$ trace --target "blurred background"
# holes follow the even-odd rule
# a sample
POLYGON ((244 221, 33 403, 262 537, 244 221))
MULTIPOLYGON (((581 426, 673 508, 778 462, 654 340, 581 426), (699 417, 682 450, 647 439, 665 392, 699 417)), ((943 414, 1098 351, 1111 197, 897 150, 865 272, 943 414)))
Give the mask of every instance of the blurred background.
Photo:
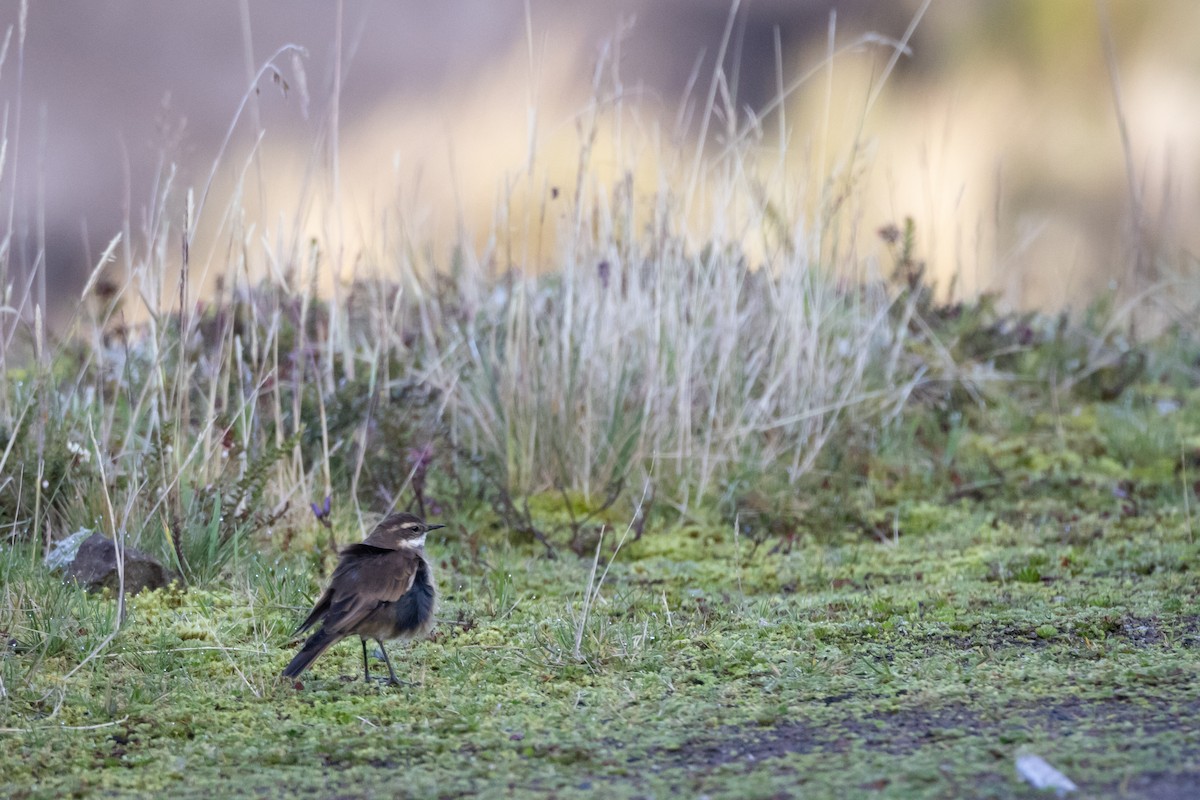
MULTIPOLYGON (((336 241, 336 265, 370 260, 386 269, 388 238, 417 242, 444 264, 461 236, 483 248, 508 235, 517 182, 551 197, 570 192, 581 147, 581 108, 617 91, 662 148, 721 149, 725 121, 703 115, 717 56, 724 61, 728 107, 762 123, 754 142, 768 160, 794 153, 786 178, 828 211, 842 185, 854 196, 853 247, 887 275, 890 252, 876 231, 913 219, 918 256, 943 291, 957 297, 994 290, 1012 307, 1076 306, 1106 286, 1147 285, 1192 262, 1200 232, 1200 75, 1200 5, 1190 0, 932 0, 749 0, 732 11, 727 0, 453 0, 444 3, 301 0, 195 3, 106 0, 30 4, 3 0, 0 25, 9 30, 0 76, 6 150, 0 184, 0 211, 9 217, 12 296, 20 299, 31 266, 44 262, 48 302, 70 305, 113 235, 125 231, 124 248, 144 247, 164 219, 182 226, 189 186, 209 267, 255 237, 290 235, 336 241), (890 67, 900 39, 908 50, 890 67), (798 88, 778 104, 781 86, 798 88)), ((553 244, 518 262, 533 269, 553 266, 553 244)))

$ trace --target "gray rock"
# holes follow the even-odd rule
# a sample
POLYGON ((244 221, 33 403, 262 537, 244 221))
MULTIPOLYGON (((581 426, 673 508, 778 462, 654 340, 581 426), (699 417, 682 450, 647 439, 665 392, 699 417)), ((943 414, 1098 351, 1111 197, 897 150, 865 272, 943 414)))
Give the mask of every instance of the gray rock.
POLYGON ((65 569, 74 559, 82 543, 94 532, 90 529, 82 528, 67 537, 55 543, 44 559, 45 566, 51 570, 58 571, 65 569))
MULTIPOLYGON (((65 573, 90 591, 99 591, 107 587, 115 592, 118 588, 116 549, 113 541, 99 533, 91 533, 79 546, 74 558, 66 567, 65 573)), ((176 576, 156 559, 132 547, 126 547, 124 553, 125 589, 127 595, 133 595, 147 588, 152 589, 165 586, 176 576)))

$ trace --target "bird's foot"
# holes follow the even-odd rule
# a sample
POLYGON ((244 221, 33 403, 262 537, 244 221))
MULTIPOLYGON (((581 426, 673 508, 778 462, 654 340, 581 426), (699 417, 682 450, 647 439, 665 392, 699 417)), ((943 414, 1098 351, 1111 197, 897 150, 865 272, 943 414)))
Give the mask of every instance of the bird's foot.
POLYGON ((377 684, 381 686, 413 687, 417 684, 410 682, 401 680, 392 676, 372 677, 364 676, 364 682, 377 684))
POLYGON ((389 678, 382 681, 383 684, 389 686, 412 688, 417 686, 416 682, 404 681, 397 679, 389 678))

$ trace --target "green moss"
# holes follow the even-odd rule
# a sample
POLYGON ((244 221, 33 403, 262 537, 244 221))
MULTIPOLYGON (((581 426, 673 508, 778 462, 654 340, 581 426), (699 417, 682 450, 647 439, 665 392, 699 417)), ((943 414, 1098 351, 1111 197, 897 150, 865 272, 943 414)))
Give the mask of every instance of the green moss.
POLYGON ((1007 761, 1021 744, 1036 747, 1083 785, 1107 781, 1117 740, 1148 770, 1174 768, 1197 754, 1169 723, 1200 711, 1193 675, 1200 603, 1183 565, 1200 554, 1183 518, 1151 525, 1106 525, 1098 515, 1075 522, 1100 533, 1065 548, 1040 522, 982 526, 959 514, 958 526, 930 524, 897 545, 873 542, 796 548, 791 553, 738 552, 723 531, 683 527, 649 537, 615 563, 587 620, 579 606, 591 560, 542 559, 533 548, 493 548, 488 569, 473 568, 451 542, 432 547, 444 589, 443 620, 432 642, 391 646, 392 657, 415 685, 391 690, 360 682, 357 642, 342 643, 321 658, 297 689, 275 677, 292 652, 286 633, 302 612, 302 597, 289 609, 264 602, 268 587, 153 592, 132 599, 127 625, 103 655, 63 683, 60 677, 82 657, 77 651, 48 658, 30 675, 31 654, 6 656, 3 725, 30 731, 9 740, 3 790, 12 796, 248 793, 345 794, 447 795, 512 791, 539 796, 641 796, 682 791, 729 797, 799 791, 854 794, 881 785, 889 796, 922 796, 984 781, 994 796, 1020 796, 1007 761), (1088 719, 1089 737, 1061 739, 1063 719, 1088 719), (1012 575, 1013 565, 1036 566, 1041 578, 1027 583, 1012 575), (507 576, 506 602, 495 603, 497 575, 507 576), (780 574, 804 590, 780 593, 780 574), (59 691, 58 712, 38 700, 59 691), (971 565, 1008 564, 1000 573, 971 565), (582 659, 571 652, 581 630, 582 659))

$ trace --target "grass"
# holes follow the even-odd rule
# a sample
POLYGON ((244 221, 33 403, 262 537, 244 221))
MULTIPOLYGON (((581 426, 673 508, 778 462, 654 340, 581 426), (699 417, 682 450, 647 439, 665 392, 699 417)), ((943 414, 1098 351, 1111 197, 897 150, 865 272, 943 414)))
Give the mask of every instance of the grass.
POLYGON ((23 296, 0 322, 0 594, 1 790, 12 797, 136 795, 459 796, 1027 796, 1013 774, 1014 754, 1029 748, 1096 796, 1153 795, 1200 782, 1194 673, 1200 626, 1195 523, 1200 418, 1194 326, 1183 320, 1158 339, 1129 336, 1129 311, 1098 305, 1080 320, 1001 312, 990 297, 944 306, 924 278, 914 226, 885 230, 895 270, 889 282, 841 244, 854 219, 855 154, 818 186, 816 208, 787 200, 784 144, 766 159, 760 122, 739 112, 723 73, 714 73, 705 119, 724 118, 719 149, 678 152, 604 81, 577 122, 581 143, 573 187, 546 194, 536 224, 560 214, 560 240, 547 268, 509 239, 518 209, 501 204, 493 246, 476 252, 466 240, 443 262, 411 240, 348 268, 335 237, 304 240, 293 229, 252 236, 238 224, 243 208, 163 184, 137 238, 127 231, 98 264, 73 318, 54 336, 43 319, 44 297, 23 296), (277 677, 297 645, 288 639, 329 573, 336 545, 354 541, 373 515, 399 506, 449 523, 430 547, 444 597, 437 634, 396 657, 414 685, 390 690, 360 683, 353 642, 331 649, 296 686, 277 677), (49 546, 83 526, 156 554, 181 574, 174 587, 130 598, 87 595, 41 566, 49 546), (235 263, 216 280, 204 265, 228 257, 235 263), (187 203, 182 226, 167 211, 173 198, 187 203), (220 229, 209 253, 194 231, 220 229), (649 178, 641 167, 648 147, 660 166, 649 178))
MULTIPOLYGON (((111 649, 66 682, 60 677, 93 643, 84 635, 50 648, 31 639, 46 623, 2 621, 20 645, 2 660, 7 748, 4 790, 13 797, 103 793, 257 794, 443 796, 510 793, 533 796, 704 794, 717 797, 873 795, 892 797, 1027 797, 1014 775, 1012 757, 1023 748, 1039 753, 1095 796, 1116 796, 1128 785, 1166 786, 1169 780, 1195 781, 1200 759, 1189 724, 1200 709, 1193 673, 1200 640, 1200 595, 1193 572, 1199 550, 1193 522, 1181 507, 1170 449, 1138 449, 1143 477, 1119 493, 1106 463, 1128 447, 1109 415, 1164 424, 1155 405, 1142 395, 1117 406, 1082 403, 1066 444, 1092 441, 1097 453, 1047 473, 1003 463, 1008 479, 994 495, 951 500, 953 480, 935 480, 927 503, 900 500, 894 510, 897 540, 880 540, 873 531, 833 528, 794 540, 767 538, 757 546, 714 520, 656 525, 639 540, 626 542, 610 565, 610 539, 600 548, 598 581, 591 558, 543 558, 536 543, 515 544, 502 533, 458 526, 430 545, 445 598, 435 638, 394 656, 416 685, 392 691, 360 682, 356 645, 332 649, 296 687, 276 676, 293 651, 287 636, 322 581, 299 557, 257 556, 235 578, 211 589, 158 591, 131 599, 129 620, 111 649)), ((74 608, 80 625, 102 631, 108 601, 59 587, 22 559, 13 572, 43 587, 6 607, 65 617, 74 608)), ((1051 417, 1043 415, 1020 434, 1020 463, 1053 463, 1063 451, 1051 417)), ((964 470, 991 461, 1010 421, 999 407, 990 430, 974 431, 954 462, 964 470)), ((1167 424, 1193 432, 1200 424, 1195 390, 1167 424)), ((875 508, 847 509, 868 519, 875 508)))
MULTIPOLYGON (((6 794, 16 797, 105 794, 244 794, 445 796, 510 793, 533 796, 704 794, 716 797, 875 795, 891 797, 1027 797, 1013 770, 1013 755, 1028 749, 1046 758, 1094 796, 1157 796, 1173 785, 1193 786, 1200 764, 1190 725, 1200 707, 1193 677, 1200 640, 1200 595, 1193 571, 1200 549, 1187 495, 1196 479, 1195 461, 1177 450, 1200 432, 1200 394, 1143 381, 1117 401, 1074 400, 1068 414, 1030 413, 1027 397, 990 397, 987 412, 965 407, 965 430, 940 431, 936 406, 909 411, 909 431, 873 450, 853 481, 834 474, 790 532, 747 514, 738 530, 711 503, 687 517, 660 509, 640 536, 603 536, 588 557, 547 558, 540 543, 514 536, 483 510, 461 518, 431 546, 444 598, 434 639, 394 652, 414 686, 392 690, 360 683, 357 646, 341 645, 323 657, 296 687, 277 676, 295 649, 287 638, 323 581, 319 550, 265 548, 240 558, 206 587, 175 588, 132 597, 127 622, 107 649, 66 678, 113 626, 111 598, 90 596, 42 571, 33 543, 3 549, 7 653, 1 661, 6 794)), ((546 531, 567 515, 568 502, 553 494, 533 504, 546 531)))

